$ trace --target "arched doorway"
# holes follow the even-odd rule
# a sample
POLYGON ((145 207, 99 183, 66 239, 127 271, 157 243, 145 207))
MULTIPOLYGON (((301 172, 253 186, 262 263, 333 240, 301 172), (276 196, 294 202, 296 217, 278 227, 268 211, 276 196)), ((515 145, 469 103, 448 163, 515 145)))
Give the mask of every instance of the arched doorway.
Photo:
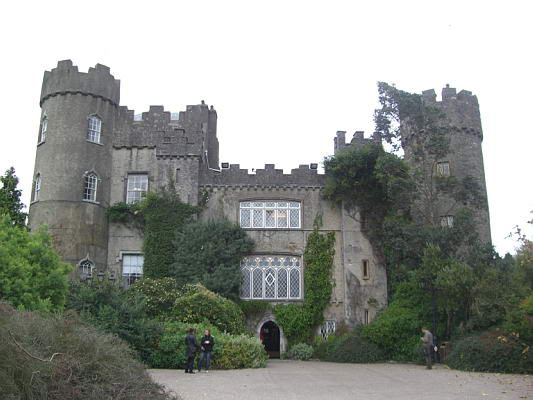
POLYGON ((280 330, 277 324, 272 321, 267 321, 261 326, 260 333, 260 338, 270 358, 280 358, 280 330))

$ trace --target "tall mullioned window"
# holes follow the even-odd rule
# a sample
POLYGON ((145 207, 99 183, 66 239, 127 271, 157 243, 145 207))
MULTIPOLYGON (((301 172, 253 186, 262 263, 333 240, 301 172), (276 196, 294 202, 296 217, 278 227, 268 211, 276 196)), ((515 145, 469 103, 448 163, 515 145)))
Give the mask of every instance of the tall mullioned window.
POLYGON ((96 201, 96 195, 97 191, 98 179, 97 175, 94 173, 89 173, 85 175, 84 180, 84 185, 83 200, 94 201, 96 201))
POLYGON ((88 118, 88 122, 87 139, 88 141, 96 143, 100 143, 101 135, 102 122, 101 119, 96 116, 91 116, 88 118))
POLYGON ((288 256, 273 256, 251 256, 243 258, 241 262, 241 298, 246 299, 277 300, 287 300, 289 299, 298 300, 302 298, 302 270, 300 257, 288 256))
POLYGON ((33 201, 38 201, 40 196, 41 184, 41 175, 39 174, 37 174, 34 182, 34 186, 33 201))
POLYGON ((144 174, 129 174, 128 177, 127 184, 126 203, 130 204, 142 200, 143 196, 147 193, 148 189, 148 175, 144 174))
POLYGON ((240 226, 243 228, 270 228, 297 229, 301 228, 301 203, 293 201, 248 201, 240 203, 240 226))
POLYGON ((143 275, 143 270, 144 256, 140 254, 123 254, 122 259, 122 275, 124 287, 126 288, 133 284, 136 280, 142 279, 143 275))
POLYGON ((46 140, 46 136, 48 123, 48 119, 46 116, 42 119, 40 132, 39 134, 39 138, 38 142, 41 143, 45 141, 46 140))

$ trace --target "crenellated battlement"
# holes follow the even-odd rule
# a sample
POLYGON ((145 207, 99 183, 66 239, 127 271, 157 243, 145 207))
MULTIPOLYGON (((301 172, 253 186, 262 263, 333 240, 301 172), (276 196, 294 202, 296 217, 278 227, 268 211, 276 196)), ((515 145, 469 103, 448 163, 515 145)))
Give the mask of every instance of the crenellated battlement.
POLYGON ((460 102, 462 106, 467 105, 471 105, 477 107, 479 107, 477 96, 473 95, 471 91, 461 90, 458 94, 456 88, 452 88, 449 84, 445 84, 447 85, 442 89, 441 94, 441 100, 437 102, 437 96, 435 90, 433 89, 426 90, 422 92, 422 98, 424 102, 428 103, 443 104, 453 102, 460 102))
POLYGON ((120 101, 120 81, 116 79, 110 73, 110 68, 102 64, 98 64, 94 67, 89 68, 88 73, 78 72, 78 67, 73 64, 71 60, 58 61, 57 67, 49 71, 45 71, 43 81, 40 99, 41 106, 47 98, 63 94, 76 94, 89 95, 101 98, 112 103, 113 105, 118 106, 120 101))
POLYGON ((266 164, 264 169, 256 169, 255 173, 251 173, 246 169, 242 169, 239 164, 232 164, 227 168, 223 168, 219 171, 210 170, 206 170, 202 180, 202 184, 216 186, 222 185, 253 186, 262 186, 266 185, 275 186, 301 186, 320 187, 324 186, 325 180, 325 175, 317 172, 317 164, 309 164, 299 165, 299 167, 291 170, 291 174, 284 174, 283 169, 276 169, 274 164, 266 164))

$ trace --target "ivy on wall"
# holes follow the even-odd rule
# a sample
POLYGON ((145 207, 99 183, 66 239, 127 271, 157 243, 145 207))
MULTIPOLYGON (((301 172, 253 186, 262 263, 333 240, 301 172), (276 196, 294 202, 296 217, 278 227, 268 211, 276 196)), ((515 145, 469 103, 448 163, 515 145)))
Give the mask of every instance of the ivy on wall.
POLYGON ((118 203, 107 209, 110 222, 126 223, 141 229, 144 235, 143 249, 144 255, 144 264, 143 268, 145 277, 157 279, 170 276, 169 271, 170 266, 174 261, 176 231, 180 231, 199 212, 199 208, 182 202, 173 187, 169 186, 157 192, 149 192, 142 201, 132 204, 118 203))
POLYGON ((331 232, 324 234, 319 233, 317 223, 315 223, 315 229, 308 237, 304 255, 305 268, 304 273, 304 303, 292 304, 282 304, 274 307, 274 312, 277 322, 281 327, 290 344, 308 341, 312 338, 314 331, 323 321, 323 313, 330 300, 333 287, 332 274, 335 249, 335 234, 331 232))

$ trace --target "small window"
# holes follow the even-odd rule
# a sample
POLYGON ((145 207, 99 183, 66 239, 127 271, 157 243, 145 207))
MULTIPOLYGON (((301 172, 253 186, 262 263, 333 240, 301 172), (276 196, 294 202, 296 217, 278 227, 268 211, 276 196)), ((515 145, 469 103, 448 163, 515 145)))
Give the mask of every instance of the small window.
POLYGON ((96 198, 98 179, 97 175, 93 173, 90 173, 84 176, 84 185, 83 200, 91 201, 95 202, 96 198))
POLYGON ((445 215, 447 216, 441 216, 440 218, 440 222, 442 227, 452 228, 454 224, 454 216, 450 215, 445 215))
POLYGON ((449 162, 445 161, 447 162, 438 162, 437 165, 437 175, 444 177, 449 177, 450 175, 450 167, 449 162))
POLYGON ((80 279, 84 280, 92 277, 92 275, 94 267, 94 263, 88 259, 84 259, 78 264, 79 272, 80 279))
POLYGON ((369 261, 367 260, 362 260, 362 271, 363 279, 369 279, 369 261))
POLYGON ((320 330, 320 336, 325 339, 329 338, 328 337, 336 332, 336 321, 334 320, 325 320, 323 324, 321 325, 320 330))
POLYGON ((143 255, 139 254, 123 254, 122 259, 122 275, 124 287, 126 288, 133 284, 136 280, 142 279, 143 273, 143 267, 144 259, 143 255))
POLYGON ((41 143, 45 141, 46 139, 47 128, 48 122, 48 118, 45 116, 42 121, 41 124, 38 143, 41 143))
POLYGON ((167 136, 166 135, 163 139, 163 143, 167 144, 171 143, 171 137, 167 136))
POLYGON ((292 201, 257 201, 249 202, 240 202, 240 226, 243 228, 270 228, 293 229, 300 229, 301 225, 301 203, 292 201))
POLYGON ((139 201, 144 197, 148 190, 148 175, 144 174, 133 174, 129 175, 128 174, 127 187, 126 203, 130 204, 139 201))
POLYGON ((38 201, 40 196, 41 184, 41 178, 40 174, 37 174, 34 182, 34 186, 33 201, 38 201))
POLYGON ((369 311, 370 310, 366 309, 364 311, 364 324, 368 324, 369 322, 369 311))
POLYGON ((87 139, 88 141, 96 143, 100 143, 101 137, 101 131, 102 123, 101 119, 96 116, 91 116, 88 118, 88 122, 87 139))

